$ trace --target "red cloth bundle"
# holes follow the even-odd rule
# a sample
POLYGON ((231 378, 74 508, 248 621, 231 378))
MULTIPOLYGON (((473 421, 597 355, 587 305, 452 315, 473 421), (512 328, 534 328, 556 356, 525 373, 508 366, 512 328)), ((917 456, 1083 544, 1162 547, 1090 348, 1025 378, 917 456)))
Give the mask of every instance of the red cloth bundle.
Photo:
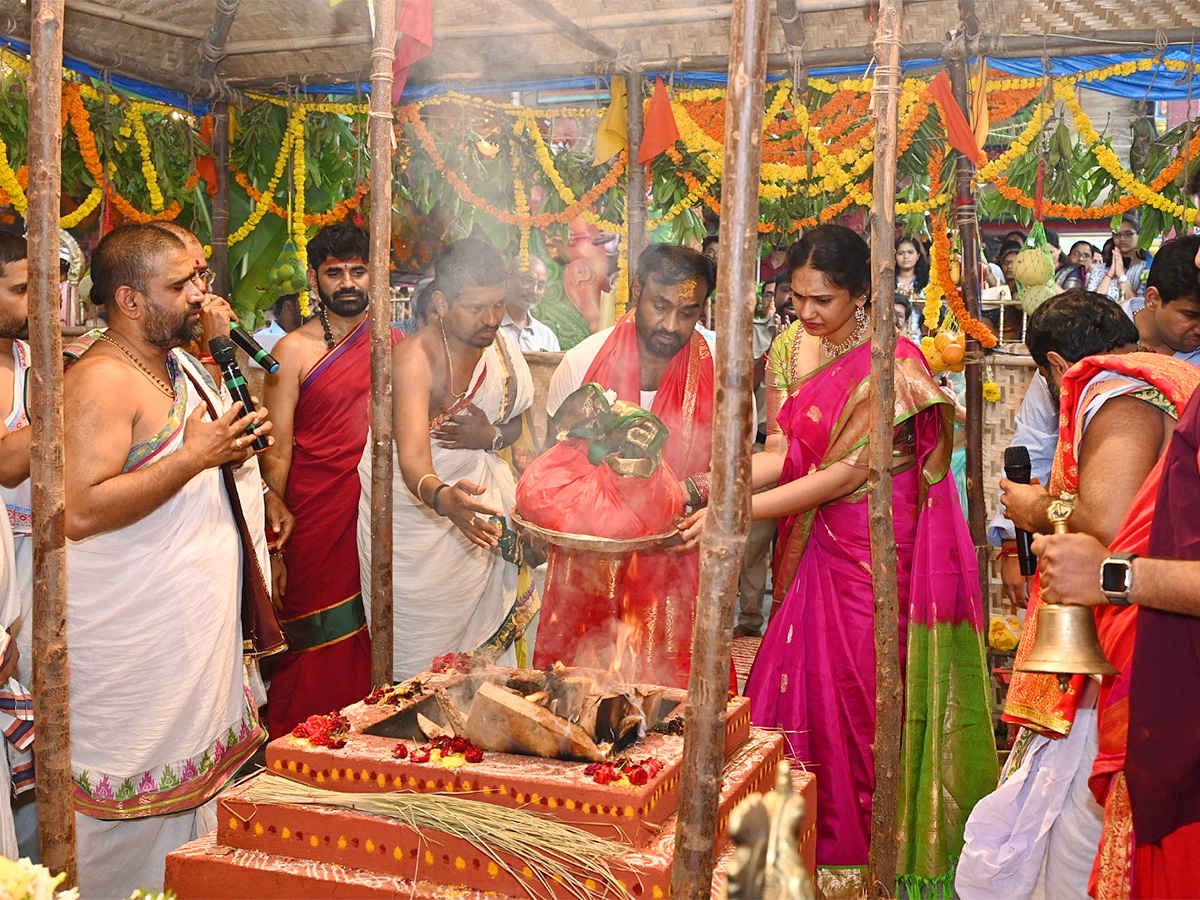
POLYGON ((581 534, 615 540, 627 540, 666 533, 674 528, 675 517, 684 511, 684 492, 670 466, 663 462, 648 476, 620 475, 606 462, 592 463, 588 456, 589 445, 585 440, 574 438, 561 441, 528 466, 518 482, 516 497, 519 514, 529 522, 540 527, 569 534, 581 534))

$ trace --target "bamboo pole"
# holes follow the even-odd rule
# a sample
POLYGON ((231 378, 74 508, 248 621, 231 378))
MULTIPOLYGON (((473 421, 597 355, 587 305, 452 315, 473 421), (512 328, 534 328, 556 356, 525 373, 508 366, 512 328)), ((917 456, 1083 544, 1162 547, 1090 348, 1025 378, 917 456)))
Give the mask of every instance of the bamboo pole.
MULTIPOLYGON (((975 339, 968 339, 966 356, 966 474, 968 509, 968 524, 977 556, 985 622, 987 617, 989 595, 985 499, 983 485, 983 403, 982 392, 984 359, 981 345, 975 339)), ((974 165, 963 153, 955 151, 956 179, 955 223, 961 237, 963 257, 961 284, 963 299, 968 312, 974 318, 980 318, 980 252, 973 185, 974 165)), ((965 61, 961 42, 951 42, 960 48, 958 52, 948 56, 946 62, 953 92, 965 115, 969 115, 969 98, 965 61)))
POLYGON ((220 102, 214 105, 213 153, 215 158, 217 189, 212 202, 212 230, 210 243, 212 248, 211 266, 216 275, 214 290, 219 296, 228 297, 230 288, 228 253, 230 180, 229 173, 229 158, 230 148, 228 103, 220 102))
POLYGON ((59 273, 59 213, 61 178, 61 104, 63 0, 33 0, 31 7, 31 42, 29 92, 28 192, 29 328, 33 363, 30 375, 30 400, 32 436, 31 467, 33 530, 33 692, 37 739, 34 744, 37 772, 36 790, 42 863, 53 871, 66 873, 68 886, 77 882, 69 723, 69 670, 67 649, 63 437, 59 273))
POLYGON ((396 0, 377 0, 375 41, 371 56, 372 64, 369 123, 370 177, 370 300, 372 483, 371 506, 372 548, 371 597, 372 683, 376 685, 393 683, 393 572, 392 567, 393 421, 392 417, 391 310, 389 275, 394 137, 391 99, 396 33, 396 0))
POLYGON ((715 355, 715 401, 709 510, 700 550, 700 585, 694 629, 676 839, 671 886, 673 898, 709 897, 714 863, 719 794, 724 763, 724 729, 733 623, 740 570, 750 519, 750 465, 752 434, 752 328, 754 287, 758 261, 758 188, 762 157, 762 122, 770 0, 733 0, 724 145, 724 172, 718 273, 717 348, 715 355))
POLYGON ((641 71, 630 71, 625 76, 627 85, 627 123, 628 149, 626 209, 628 269, 630 282, 636 273, 639 257, 646 244, 647 202, 646 197, 646 175, 644 167, 636 162, 643 135, 643 108, 645 79, 641 71))
POLYGON ((900 0, 881 0, 875 45, 876 69, 872 96, 876 124, 871 233, 872 292, 875 324, 871 345, 871 422, 869 456, 869 530, 874 600, 874 636, 876 667, 874 756, 875 784, 873 795, 868 879, 870 896, 894 897, 897 862, 896 827, 900 777, 901 717, 904 696, 899 653, 899 602, 892 497, 892 461, 895 400, 894 370, 896 337, 893 319, 895 280, 895 238, 894 207, 898 145, 898 103, 900 91, 900 46, 902 17, 900 0))
POLYGON ((217 7, 212 24, 201 48, 201 61, 198 67, 198 76, 206 81, 214 76, 216 67, 223 55, 229 34, 240 0, 217 0, 217 7))

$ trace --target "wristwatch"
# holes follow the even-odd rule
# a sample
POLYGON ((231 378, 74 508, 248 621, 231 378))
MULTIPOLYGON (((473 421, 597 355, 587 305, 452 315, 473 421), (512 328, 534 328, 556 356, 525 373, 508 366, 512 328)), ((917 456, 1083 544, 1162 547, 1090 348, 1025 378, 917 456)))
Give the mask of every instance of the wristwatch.
POLYGON ((1118 277, 1118 281, 1122 284, 1128 283, 1128 275, 1123 273, 1118 277))
POLYGON ((1136 553, 1114 552, 1102 563, 1100 578, 1101 589, 1111 604, 1123 606, 1130 605, 1129 595, 1132 588, 1132 563, 1137 557, 1136 553))
POLYGON ((499 426, 494 426, 494 435, 491 448, 494 452, 498 452, 504 445, 504 436, 499 426))

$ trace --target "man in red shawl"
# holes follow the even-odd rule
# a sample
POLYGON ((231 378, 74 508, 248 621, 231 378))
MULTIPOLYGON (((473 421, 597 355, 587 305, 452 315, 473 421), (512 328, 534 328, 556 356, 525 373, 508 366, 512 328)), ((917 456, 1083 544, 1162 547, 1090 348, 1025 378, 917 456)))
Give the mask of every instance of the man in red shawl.
POLYGON ((274 445, 261 456, 269 510, 283 502, 295 517, 294 532, 280 534, 271 558, 275 585, 282 595, 280 619, 290 644, 273 677, 268 694, 268 719, 271 739, 284 735, 309 715, 327 713, 361 699, 370 689, 370 641, 360 587, 356 531, 360 485, 356 469, 366 441, 369 413, 368 237, 362 230, 346 223, 323 228, 307 246, 309 285, 320 300, 317 315, 275 344, 274 354, 281 367, 264 381, 264 404, 270 404, 276 425, 274 445))
MULTIPOLYGON (((1091 678, 1076 676, 1064 694, 1051 674, 1016 673, 1006 699, 1005 720, 1023 725, 996 791, 976 804, 967 825, 965 846, 957 869, 956 893, 965 899, 1090 895, 1100 900, 1128 897, 1131 860, 1129 805, 1124 771, 1129 719, 1130 673, 1137 622, 1136 610, 1113 606, 1097 612, 1097 628, 1102 650, 1120 674, 1105 677, 1097 689, 1091 678)), ((1119 307, 1090 292, 1073 290, 1046 301, 1029 319, 1026 344, 1060 404, 1060 434, 1049 489, 1003 481, 1005 510, 1017 527, 1040 534, 1052 530, 1046 514, 1051 495, 1076 494, 1070 528, 1094 535, 1118 552, 1145 552, 1165 452, 1179 416, 1200 381, 1200 369, 1165 354, 1124 351, 1137 347, 1138 332, 1119 307)), ((1041 578, 1037 579, 1017 659, 1019 667, 1036 638, 1041 578)))
MULTIPOLYGON (((712 435, 714 366, 711 346, 696 328, 714 281, 711 263, 691 248, 655 244, 643 251, 630 291, 634 308, 614 326, 595 334, 567 352, 551 381, 546 411, 553 416, 566 397, 585 383, 596 382, 622 399, 652 411, 670 431, 663 460, 683 483, 691 506, 705 504, 712 435)), ((687 686, 698 583, 698 552, 653 551, 618 555, 554 548, 550 556, 535 649, 535 665, 608 663, 621 630, 628 640, 625 651, 636 664, 628 678, 681 687, 687 686)))

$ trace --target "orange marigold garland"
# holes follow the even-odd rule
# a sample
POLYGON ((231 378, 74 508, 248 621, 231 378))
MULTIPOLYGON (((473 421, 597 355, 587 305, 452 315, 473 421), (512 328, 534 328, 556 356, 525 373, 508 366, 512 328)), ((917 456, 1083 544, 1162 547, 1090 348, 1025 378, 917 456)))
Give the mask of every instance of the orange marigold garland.
POLYGON ((929 294, 932 287, 935 299, 939 293, 944 299, 951 313, 965 334, 976 340, 985 348, 995 347, 998 339, 987 326, 969 315, 958 286, 950 277, 950 241, 946 219, 944 213, 938 213, 933 221, 930 284, 926 291, 925 319, 927 327, 936 328, 939 323, 930 324, 930 308, 932 304, 929 294))

